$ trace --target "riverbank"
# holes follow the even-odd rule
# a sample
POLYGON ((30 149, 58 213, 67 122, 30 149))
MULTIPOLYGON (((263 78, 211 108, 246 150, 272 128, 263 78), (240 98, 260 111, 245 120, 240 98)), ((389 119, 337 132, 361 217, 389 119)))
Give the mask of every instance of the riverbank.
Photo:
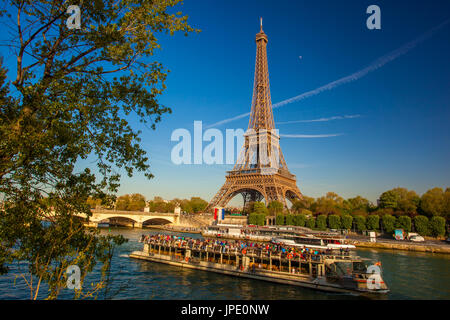
POLYGON ((192 227, 172 226, 156 225, 149 225, 145 227, 148 228, 152 229, 168 231, 172 232, 189 233, 195 234, 199 234, 201 233, 201 229, 192 227))
POLYGON ((450 245, 446 244, 429 244, 407 243, 403 243, 383 242, 379 241, 375 242, 362 241, 358 240, 349 240, 349 242, 357 247, 364 248, 382 249, 393 250, 398 250, 420 252, 433 253, 450 254, 450 245))

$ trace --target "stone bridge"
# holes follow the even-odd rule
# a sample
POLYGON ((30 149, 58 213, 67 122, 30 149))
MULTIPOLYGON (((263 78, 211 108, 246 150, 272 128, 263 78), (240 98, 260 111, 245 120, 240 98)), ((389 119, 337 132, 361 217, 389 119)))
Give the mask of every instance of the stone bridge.
MULTIPOLYGON (((88 225, 90 226, 97 227, 99 223, 103 223, 118 224, 133 227, 141 228, 145 225, 162 225, 167 224, 176 225, 180 225, 180 214, 176 213, 140 212, 142 211, 127 211, 105 210, 92 210, 92 215, 89 219, 88 225)), ((87 218, 85 214, 78 215, 83 218, 87 218)))

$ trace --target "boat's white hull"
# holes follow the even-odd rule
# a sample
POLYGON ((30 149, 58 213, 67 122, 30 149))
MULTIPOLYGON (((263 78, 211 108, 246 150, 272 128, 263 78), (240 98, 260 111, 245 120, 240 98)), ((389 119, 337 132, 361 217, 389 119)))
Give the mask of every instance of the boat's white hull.
MULTIPOLYGON (((142 251, 135 251, 130 254, 131 258, 161 263, 179 267, 213 272, 223 274, 266 281, 297 286, 329 292, 342 293, 353 293, 364 294, 363 291, 345 288, 338 284, 330 283, 323 277, 313 278, 307 275, 303 275, 283 273, 275 271, 263 270, 258 270, 255 272, 247 271, 243 271, 235 267, 212 262, 200 261, 196 262, 195 264, 184 260, 180 260, 170 256, 150 253, 146 253, 142 251)), ((377 292, 381 294, 386 292, 377 292)))

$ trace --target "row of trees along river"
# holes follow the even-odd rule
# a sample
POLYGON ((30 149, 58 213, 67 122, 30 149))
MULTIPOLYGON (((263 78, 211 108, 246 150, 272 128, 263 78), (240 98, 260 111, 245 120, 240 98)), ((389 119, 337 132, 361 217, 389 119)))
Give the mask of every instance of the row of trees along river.
MULTIPOLYGON (((304 226, 318 230, 333 229, 353 229, 357 231, 371 230, 392 233, 395 228, 401 228, 408 232, 415 231, 424 236, 444 236, 446 232, 446 224, 450 218, 450 189, 434 188, 429 190, 420 196, 416 192, 400 187, 381 193, 376 205, 361 196, 345 199, 330 191, 324 197, 315 198, 304 196, 302 200, 294 201, 290 209, 285 209, 280 201, 272 201, 267 206, 261 202, 249 202, 241 213, 249 215, 249 224, 264 225, 266 216, 276 216, 276 224, 281 225, 289 225, 304 226)), ((148 202, 142 194, 129 194, 118 197, 115 206, 115 210, 142 211, 148 206, 151 212, 173 212, 176 206, 180 206, 183 212, 190 213, 199 213, 204 211, 208 203, 200 197, 193 197, 189 200, 176 198, 169 201, 157 196, 148 202)), ((101 201, 90 198, 87 203, 93 208, 101 204, 101 201)), ((229 211, 235 213, 236 207, 229 211)))
POLYGON ((328 228, 333 229, 353 229, 359 231, 371 230, 392 233, 395 228, 401 228, 408 232, 415 231, 424 236, 444 236, 446 232, 446 226, 450 218, 450 189, 434 188, 429 190, 420 197, 415 191, 411 191, 404 188, 397 188, 381 193, 376 206, 368 200, 360 196, 344 199, 332 191, 317 199, 305 196, 300 201, 294 201, 289 211, 283 207, 282 202, 276 201, 270 202, 267 207, 261 202, 251 203, 244 209, 249 215, 249 224, 264 225, 266 215, 276 216, 276 225, 291 225, 304 226, 314 229, 324 230, 328 228))

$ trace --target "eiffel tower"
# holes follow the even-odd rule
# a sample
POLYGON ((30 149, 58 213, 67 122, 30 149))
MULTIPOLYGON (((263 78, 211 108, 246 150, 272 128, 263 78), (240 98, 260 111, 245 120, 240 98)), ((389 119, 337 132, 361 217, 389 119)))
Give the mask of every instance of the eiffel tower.
POLYGON ((286 199, 301 199, 302 195, 296 184, 296 176, 290 173, 287 166, 279 144, 280 136, 275 128, 271 101, 267 54, 268 37, 263 30, 261 17, 260 31, 256 36, 256 58, 254 84, 251 111, 247 133, 244 134, 244 143, 237 161, 232 170, 227 172, 225 183, 213 198, 205 210, 210 211, 215 207, 225 207, 234 196, 241 194, 244 199, 244 207, 248 202, 265 200, 266 204, 275 200, 282 202, 287 208, 286 199))

